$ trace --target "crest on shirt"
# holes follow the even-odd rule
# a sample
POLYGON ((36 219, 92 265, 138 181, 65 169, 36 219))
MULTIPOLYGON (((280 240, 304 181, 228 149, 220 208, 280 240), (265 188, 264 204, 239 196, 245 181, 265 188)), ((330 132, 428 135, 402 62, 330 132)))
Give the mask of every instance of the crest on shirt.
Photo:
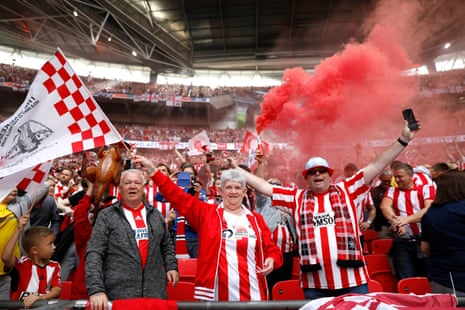
POLYGON ((234 234, 233 230, 231 229, 224 229, 222 232, 222 238, 225 239, 229 239, 233 238, 234 234))

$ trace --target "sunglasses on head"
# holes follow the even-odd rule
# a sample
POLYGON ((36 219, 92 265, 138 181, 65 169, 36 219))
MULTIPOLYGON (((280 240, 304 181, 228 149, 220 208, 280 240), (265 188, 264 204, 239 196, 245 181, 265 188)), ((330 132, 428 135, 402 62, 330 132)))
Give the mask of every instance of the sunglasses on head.
POLYGON ((330 171, 326 168, 315 168, 317 169, 313 169, 307 172, 309 173, 306 174, 312 175, 316 175, 317 171, 320 174, 328 173, 330 171))

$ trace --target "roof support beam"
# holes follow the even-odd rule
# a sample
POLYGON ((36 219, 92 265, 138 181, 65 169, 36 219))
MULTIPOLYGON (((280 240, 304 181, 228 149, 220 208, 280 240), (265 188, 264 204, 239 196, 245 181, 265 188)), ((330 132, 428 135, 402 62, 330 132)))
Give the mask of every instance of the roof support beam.
POLYGON ((175 60, 180 67, 192 68, 191 57, 191 52, 188 47, 185 46, 175 39, 164 29, 157 25, 152 26, 146 17, 129 4, 128 1, 122 0, 96 0, 96 2, 107 10, 118 20, 125 23, 129 27, 146 39, 149 43, 156 44, 158 48, 166 53, 170 58, 175 60))

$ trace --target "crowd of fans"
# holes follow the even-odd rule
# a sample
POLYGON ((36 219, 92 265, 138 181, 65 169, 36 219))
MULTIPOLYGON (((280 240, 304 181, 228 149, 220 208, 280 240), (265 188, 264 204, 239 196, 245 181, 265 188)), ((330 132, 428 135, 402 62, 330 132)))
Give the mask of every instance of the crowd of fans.
MULTIPOLYGON (((207 98, 245 91, 257 91, 266 92, 270 87, 222 87, 212 88, 208 86, 200 86, 190 85, 146 83, 130 82, 117 79, 113 80, 91 77, 93 76, 83 76, 81 78, 84 82, 89 90, 96 96, 107 96, 113 94, 119 94, 136 95, 149 94, 163 96, 177 96, 197 98, 207 98)), ((37 70, 20 67, 8 64, 0 64, 0 82, 7 82, 15 84, 22 89, 27 89, 37 73, 37 70)))
MULTIPOLYGON (((146 148, 132 149, 132 155, 142 155, 155 166, 161 164, 166 166, 167 174, 175 180, 180 172, 185 172, 186 168, 193 170, 189 184, 194 192, 205 194, 205 200, 217 202, 224 198, 219 197, 220 188, 215 185, 224 169, 232 167, 232 163, 247 176, 247 182, 256 188, 260 188, 266 193, 276 195, 272 186, 287 186, 288 188, 280 189, 283 202, 287 201, 290 210, 295 204, 293 200, 286 200, 291 198, 304 204, 300 211, 307 207, 307 201, 297 197, 302 193, 294 191, 296 187, 307 187, 313 191, 310 195, 330 195, 331 199, 322 199, 330 202, 337 208, 346 207, 340 198, 333 198, 340 193, 332 187, 338 180, 342 183, 347 178, 359 181, 357 191, 361 196, 369 185, 377 186, 381 183, 376 180, 371 184, 371 180, 375 179, 386 164, 387 159, 382 156, 374 160, 381 162, 375 165, 368 164, 363 173, 357 169, 357 165, 346 162, 348 157, 341 157, 330 166, 326 160, 321 158, 312 158, 307 162, 303 173, 301 163, 296 162, 297 156, 293 149, 275 148, 265 155, 255 156, 253 163, 249 162, 250 154, 242 153, 239 147, 233 150, 206 150, 205 154, 189 156, 187 149, 176 149, 176 143, 186 143, 195 135, 205 130, 211 143, 233 143, 239 146, 243 141, 245 133, 245 128, 235 129, 214 130, 207 128, 178 128, 160 127, 152 125, 130 124, 115 124, 122 137, 126 141, 153 141, 170 143, 170 147, 166 149, 152 149, 146 148), (245 173, 245 170, 253 170, 252 165, 266 167, 266 171, 259 177, 245 173), (348 164, 355 166, 352 176, 345 174, 346 170, 341 168, 348 164), (321 183, 328 185, 321 192, 317 192, 321 183), (364 186, 361 182, 365 177, 369 178, 364 186), (267 180, 270 176, 274 178, 267 180), (274 184, 277 180, 279 184, 274 184)), ((465 159, 465 154, 460 141, 453 141, 437 145, 444 148, 443 154, 433 159, 422 153, 421 146, 417 147, 410 145, 404 152, 404 150, 415 135, 406 127, 397 141, 386 149, 391 166, 386 173, 391 173, 388 177, 388 187, 391 195, 397 197, 393 191, 415 191, 415 195, 429 191, 430 195, 424 197, 424 205, 419 205, 417 212, 424 207, 428 208, 434 199, 435 183, 439 178, 435 173, 440 170, 444 173, 451 171, 457 173, 462 170, 465 159), (412 167, 408 164, 400 161, 393 162, 401 152, 409 159, 415 159, 416 163, 412 167), (421 174, 426 183, 417 184, 417 180, 421 174), (418 189, 423 186, 425 191, 418 189), (389 183, 393 181, 394 187, 389 183)), ((84 191, 88 197, 85 198, 89 208, 92 191, 85 188, 83 158, 82 154, 77 153, 55 159, 49 178, 51 185, 49 194, 56 203, 58 208, 64 212, 64 217, 60 220, 69 219, 68 225, 74 221, 75 209, 71 201, 74 193, 84 191), (65 177, 70 178, 65 184, 65 177)), ((87 77, 85 80, 91 90, 137 94, 149 91, 155 93, 196 97, 215 96, 236 90, 234 88, 212 89, 206 87, 150 85, 103 80, 87 77)), ((391 198, 396 203, 382 208, 377 214, 389 215, 389 227, 396 226, 398 230, 390 232, 396 235, 389 236, 402 247, 406 240, 413 246, 415 253, 415 260, 421 253, 417 251, 419 243, 419 231, 413 230, 415 234, 406 239, 402 237, 408 232, 400 231, 406 227, 414 228, 420 220, 415 216, 415 222, 406 222, 412 219, 414 214, 394 214, 393 212, 399 208, 397 199, 391 198)), ((461 92, 462 83, 460 79, 464 76, 464 72, 447 73, 447 82, 437 80, 435 76, 428 77, 420 84, 427 89, 433 87, 447 88, 452 92, 461 92)), ((19 68, 14 68, 8 65, 1 65, 0 81, 21 84, 29 84, 33 78, 35 72, 19 68)), ((255 194, 251 188, 246 189, 244 181, 244 205, 251 210, 255 210, 255 194)), ((18 220, 18 229, 15 233, 12 244, 19 239, 20 233, 27 228, 26 224, 29 220, 29 215, 15 215, 18 220)), ((101 292, 99 287, 93 287, 87 292, 82 278, 72 280, 84 286, 84 293, 78 298, 88 298, 87 293, 90 292, 95 300, 101 292)), ((372 219, 368 220, 363 218, 366 214, 357 214, 358 218, 353 213, 349 224, 345 223, 336 225, 350 225, 358 221, 366 223, 365 229, 371 225, 372 219)), ((86 151, 86 157, 92 166, 98 163, 97 150, 86 151)), ((7 246, 9 254, 5 266, 10 267, 17 263, 13 254, 13 245, 7 246)), ((365 150, 357 164, 367 164, 372 157, 371 150, 365 150)), ((68 253, 68 248, 61 251, 62 266, 66 266, 66 257, 76 257, 76 253, 68 253)), ((166 203, 163 196, 160 200, 154 200, 157 192, 156 185, 150 197, 150 204, 166 203)), ((399 262, 394 271, 400 277, 418 276, 423 274, 412 272, 402 276, 399 267, 403 262, 399 262)), ((158 179, 163 184, 170 184, 167 177, 161 177, 159 171, 157 176, 153 176, 154 171, 152 171, 152 181, 158 179)), ((125 154, 124 168, 129 168, 133 162, 133 158, 125 154)), ((356 285, 362 287, 363 293, 367 290, 365 279, 359 279, 356 285)), ((63 270, 67 271, 65 280, 69 279, 76 265, 71 268, 63 267, 63 270)), ((349 287, 348 283, 343 283, 338 287, 324 288, 328 291, 349 287)), ((369 204, 369 200, 361 197, 356 207, 361 209, 362 204, 369 204)), ((85 213, 84 221, 87 225, 89 239, 92 228, 85 213)), ((264 267, 268 272, 274 268, 269 260, 264 267)), ((60 238, 64 238, 63 234, 67 226, 60 225, 60 238)), ((76 244, 76 248, 82 263, 84 259, 82 248, 79 252, 76 244)), ((130 151, 126 144, 125 148, 118 146, 123 154, 130 151)), ((54 295, 41 295, 49 298, 54 298, 60 294, 55 290, 54 295)), ((118 194, 132 196, 135 190, 128 190, 128 192, 118 194)), ((305 277, 310 277, 310 273, 319 271, 307 269, 305 277)), ((40 258, 43 263, 49 263, 50 257, 40 258)), ((308 231, 315 229, 311 223, 304 229, 308 231)), ((143 225, 141 236, 147 227, 145 222, 136 225, 143 225)), ((294 254, 295 248, 289 249, 291 261, 294 254)), ((305 296, 309 299, 318 297, 309 297, 313 291, 307 291, 305 296)), ((6 119, 10 115, 0 114, 0 120, 6 119)), ((142 184, 131 185, 129 182, 123 186, 147 186, 142 184)), ((349 255, 357 255, 357 261, 362 259, 357 252, 349 255)), ((304 289, 319 289, 319 287, 304 287, 304 289)), ((140 214, 133 213, 134 221, 140 214)), ((163 293, 166 286, 164 281, 164 286, 159 290, 163 293)), ((32 297, 32 303, 41 296, 32 297)), ((103 214, 110 216, 110 212, 105 210, 103 214)), ((363 264, 351 267, 364 268, 363 264)), ((79 203, 84 198, 80 197, 75 203, 79 203)), ((356 232, 352 231, 350 237, 354 237, 356 232)), ((175 217, 177 222, 180 217, 178 213, 175 217)), ((306 286, 313 282, 307 279, 306 286)), ((229 188, 229 191, 233 192, 238 189, 229 188)), ((168 218, 169 214, 163 214, 163 218, 168 218)), ((431 238, 430 242, 434 245, 435 239, 431 238)), ((256 300, 267 300, 262 296, 256 300)), ((137 200, 136 209, 141 205, 137 200)), ((290 218, 300 218, 300 214, 290 218)), ((131 182, 138 177, 133 175, 131 182)), ((147 185, 153 186, 148 179, 147 185)), ((238 205, 240 210, 242 206, 241 201, 238 205)), ((463 122, 457 117, 457 123, 463 122)), ((439 190, 444 190, 448 186, 444 186, 439 190)), ((304 266, 310 268, 310 262, 304 266)), ((220 297, 227 301, 229 297, 220 297)), ((342 152, 340 156, 348 156, 342 152)), ((166 194, 173 193, 169 189, 166 194)), ((10 204, 11 200, 2 204, 10 204)), ((102 225, 102 220, 96 225, 102 225)), ((463 285, 458 288, 463 291, 463 285)), ((119 198, 117 194, 112 198, 119 198)), ((41 197, 40 204, 44 203, 41 197)), ((357 262, 349 259, 351 263, 357 262)), ((56 243, 61 244, 59 239, 56 243)), ((278 220, 282 219, 280 214, 278 220)), ((460 174, 457 178, 462 178, 460 174)), ((94 244, 99 242, 94 240, 94 244)), ((171 283, 175 277, 171 278, 171 283)), ((345 190, 349 191, 348 186, 345 190)), ((223 233, 227 233, 226 229, 223 233)))
POLYGON ((116 124, 116 126, 123 139, 128 140, 150 141, 169 142, 187 142, 195 135, 205 130, 211 143, 242 143, 245 130, 241 128, 237 129, 212 130, 208 128, 174 128, 162 127, 151 125, 123 124, 116 124))
MULTIPOLYGON (((97 78, 90 76, 81 77, 91 92, 96 96, 105 96, 113 94, 141 95, 146 94, 165 96, 177 96, 197 98, 206 98, 245 91, 250 92, 267 92, 271 87, 228 87, 226 86, 214 88, 207 86, 181 85, 176 84, 174 85, 166 84, 129 82, 118 79, 113 80, 97 78)), ((465 88, 465 70, 454 70, 425 75, 415 76, 411 78, 418 79, 418 89, 423 96, 430 96, 435 94, 456 93, 462 93, 465 88)), ((8 64, 0 64, 0 82, 7 82, 16 84, 22 89, 27 89, 37 73, 37 70, 20 67, 8 64)))

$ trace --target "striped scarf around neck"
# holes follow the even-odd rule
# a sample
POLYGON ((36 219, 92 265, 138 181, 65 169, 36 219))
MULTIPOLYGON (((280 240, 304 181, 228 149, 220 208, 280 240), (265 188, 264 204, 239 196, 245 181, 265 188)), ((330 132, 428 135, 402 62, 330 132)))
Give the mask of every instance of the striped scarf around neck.
MULTIPOLYGON (((353 227, 352 220, 357 220, 351 218, 345 195, 336 185, 330 185, 329 190, 329 198, 334 214, 334 219, 327 218, 327 223, 333 222, 335 226, 336 241, 338 253, 337 265, 341 267, 352 268, 362 267, 364 264, 359 242, 353 227)), ((303 206, 301 214, 301 235, 299 245, 301 271, 306 272, 313 272, 321 269, 321 265, 317 253, 317 249, 315 239, 315 219, 314 215, 315 201, 314 202, 315 195, 312 190, 307 190, 304 195, 303 200, 303 206)))

